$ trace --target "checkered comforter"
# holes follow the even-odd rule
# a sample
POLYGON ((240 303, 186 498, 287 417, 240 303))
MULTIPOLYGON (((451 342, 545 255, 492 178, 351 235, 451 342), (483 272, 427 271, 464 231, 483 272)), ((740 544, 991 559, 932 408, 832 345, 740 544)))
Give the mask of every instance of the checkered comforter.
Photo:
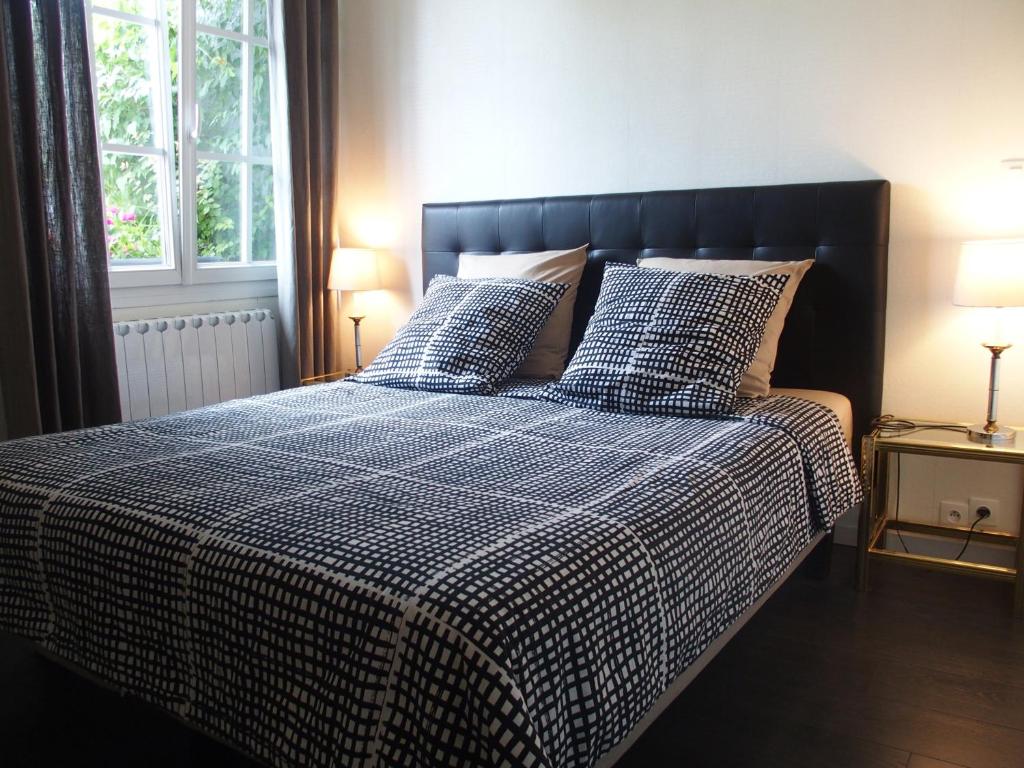
POLYGON ((35 640, 58 655, 274 765, 501 765, 588 766, 625 736, 676 676, 775 580, 810 537, 860 498, 856 472, 835 418, 825 408, 790 398, 741 401, 739 416, 722 421, 604 414, 535 400, 418 393, 343 382, 242 400, 154 420, 0 444, 0 627, 35 640))

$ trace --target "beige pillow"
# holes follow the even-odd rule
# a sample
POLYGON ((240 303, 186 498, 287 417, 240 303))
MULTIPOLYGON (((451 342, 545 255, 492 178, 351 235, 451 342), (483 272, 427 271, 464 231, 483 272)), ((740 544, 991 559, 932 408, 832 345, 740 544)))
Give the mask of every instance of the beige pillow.
POLYGON ((587 245, 570 250, 492 255, 465 253, 460 255, 457 277, 464 279, 499 277, 519 278, 551 283, 562 283, 570 285, 547 321, 539 332, 530 354, 514 373, 515 377, 559 378, 563 372, 570 342, 574 307, 578 287, 586 261, 587 245))
POLYGON ((653 257, 638 260, 639 266, 675 271, 733 275, 747 275, 786 274, 790 276, 774 310, 767 321, 761 344, 752 363, 743 376, 737 394, 743 396, 765 396, 769 394, 771 374, 774 368, 779 342, 786 318, 802 278, 814 263, 813 259, 801 261, 715 260, 653 257))

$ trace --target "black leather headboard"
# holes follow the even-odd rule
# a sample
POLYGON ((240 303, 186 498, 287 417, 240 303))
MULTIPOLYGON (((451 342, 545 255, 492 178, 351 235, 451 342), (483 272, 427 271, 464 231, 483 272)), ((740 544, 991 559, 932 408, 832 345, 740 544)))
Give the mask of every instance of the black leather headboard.
POLYGON ((605 261, 634 262, 640 257, 788 260, 815 259, 815 266, 805 275, 784 328, 772 385, 830 390, 847 395, 854 407, 855 452, 872 418, 880 413, 883 370, 890 185, 886 180, 669 191, 424 205, 423 214, 423 285, 436 275, 457 273, 459 253, 502 253, 566 249, 589 243, 588 261, 578 295, 573 328, 573 350, 581 337, 596 301, 605 261))

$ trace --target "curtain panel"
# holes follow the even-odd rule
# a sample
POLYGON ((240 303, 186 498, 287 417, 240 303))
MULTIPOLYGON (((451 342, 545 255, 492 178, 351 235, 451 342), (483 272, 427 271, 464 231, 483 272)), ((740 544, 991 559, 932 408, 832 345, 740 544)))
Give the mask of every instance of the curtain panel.
POLYGON ((81 0, 3 0, 0 16, 0 252, 0 387, 9 438, 110 423, 120 419, 113 341, 99 160, 88 58, 85 10, 81 0))
POLYGON ((278 278, 283 386, 296 386, 300 380, 333 372, 340 368, 337 301, 326 288, 335 231, 333 216, 337 192, 336 157, 339 111, 339 79, 338 0, 305 0, 301 2, 275 1, 271 10, 271 31, 278 54, 272 64, 271 93, 277 117, 274 127, 275 166, 289 169, 291 173, 275 174, 275 193, 281 199, 291 199, 290 220, 277 228, 284 237, 278 241, 278 278))

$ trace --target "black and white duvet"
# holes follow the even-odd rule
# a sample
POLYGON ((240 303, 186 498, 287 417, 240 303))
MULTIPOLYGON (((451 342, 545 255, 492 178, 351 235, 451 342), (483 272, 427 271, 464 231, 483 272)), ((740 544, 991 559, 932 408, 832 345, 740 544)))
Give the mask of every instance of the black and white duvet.
POLYGON ((155 420, 0 444, 0 628, 34 639, 50 651, 274 765, 452 765, 589 766, 630 731, 669 683, 769 586, 810 538, 860 497, 857 475, 835 416, 821 406, 790 398, 742 401, 736 418, 705 420, 607 414, 529 399, 428 394, 343 382, 242 400, 155 420))

